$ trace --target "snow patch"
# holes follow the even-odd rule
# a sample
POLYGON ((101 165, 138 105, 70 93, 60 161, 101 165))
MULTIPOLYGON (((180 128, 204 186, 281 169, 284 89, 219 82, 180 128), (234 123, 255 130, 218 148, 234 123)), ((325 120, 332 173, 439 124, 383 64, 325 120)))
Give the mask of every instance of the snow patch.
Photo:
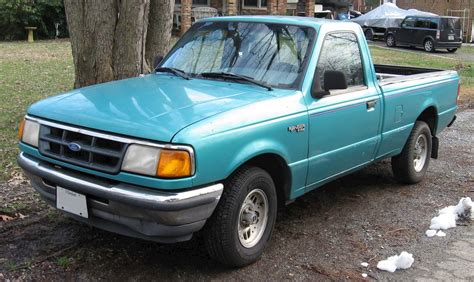
POLYGON ((436 236, 441 237, 445 237, 446 235, 446 233, 440 230, 436 233, 436 236))
POLYGON ((390 272, 394 272, 398 269, 406 269, 410 268, 414 261, 413 255, 405 251, 404 251, 399 255, 395 255, 390 257, 385 260, 379 261, 377 265, 378 269, 390 272))
POLYGON ((369 264, 367 262, 363 262, 362 261, 361 266, 366 267, 368 267, 369 264))
POLYGON ((456 220, 461 219, 468 219, 472 216, 472 211, 473 203, 470 197, 462 197, 456 206, 449 206, 444 208, 439 211, 438 216, 431 219, 430 229, 437 230, 445 230, 451 228, 456 227, 456 220))
POLYGON ((362 277, 365 278, 368 276, 366 273, 362 273, 362 277))
POLYGON ((430 229, 425 232, 425 233, 427 237, 432 237, 436 235, 437 233, 437 231, 435 230, 430 229))

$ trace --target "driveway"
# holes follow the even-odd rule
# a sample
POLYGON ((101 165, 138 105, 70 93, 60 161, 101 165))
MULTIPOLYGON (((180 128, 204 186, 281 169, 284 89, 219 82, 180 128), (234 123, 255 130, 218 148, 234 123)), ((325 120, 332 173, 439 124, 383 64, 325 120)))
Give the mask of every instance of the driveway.
POLYGON ((473 259, 474 247, 474 224, 467 222, 446 232, 448 236, 428 238, 424 234, 430 222, 440 208, 456 204, 462 196, 474 196, 474 109, 458 112, 458 121, 440 135, 440 159, 432 160, 425 180, 420 184, 409 186, 401 185, 393 180, 389 161, 383 161, 329 184, 302 197, 279 213, 276 228, 269 246, 259 262, 241 269, 229 269, 209 259, 198 236, 189 242, 175 245, 160 245, 104 232, 73 221, 42 204, 27 183, 17 181, 0 184, 2 205, 15 205, 22 216, 16 215, 14 220, 0 223, 0 279, 55 280, 71 279, 90 280, 169 280, 210 280, 329 280, 362 279, 362 273, 368 273, 367 279, 394 280, 412 280, 437 279, 441 280, 474 279, 473 259), (405 250, 413 254, 415 261, 412 268, 393 273, 381 272, 376 269, 377 261, 405 250), (369 262, 369 268, 361 267, 361 262, 369 262))
POLYGON ((396 47, 387 47, 384 41, 368 41, 370 46, 375 46, 386 49, 412 53, 420 53, 420 52, 436 57, 441 57, 445 58, 458 60, 463 61, 474 61, 474 46, 470 45, 463 45, 458 51, 454 53, 450 53, 445 49, 440 49, 433 53, 429 53, 425 51, 420 47, 419 48, 403 47, 398 46, 396 47))

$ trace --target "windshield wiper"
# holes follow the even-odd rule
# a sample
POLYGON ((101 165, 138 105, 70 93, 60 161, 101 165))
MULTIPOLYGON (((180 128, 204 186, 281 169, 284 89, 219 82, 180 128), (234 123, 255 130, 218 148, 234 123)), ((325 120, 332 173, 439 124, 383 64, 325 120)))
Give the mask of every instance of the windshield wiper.
POLYGON ((175 68, 165 67, 159 67, 154 70, 157 72, 166 72, 174 74, 184 79, 189 80, 191 79, 187 73, 181 70, 175 68))
POLYGON ((274 89, 273 88, 267 84, 262 82, 257 81, 249 77, 232 73, 226 72, 205 72, 200 74, 203 77, 220 78, 234 80, 240 80, 248 82, 262 87, 265 88, 270 91, 274 89))

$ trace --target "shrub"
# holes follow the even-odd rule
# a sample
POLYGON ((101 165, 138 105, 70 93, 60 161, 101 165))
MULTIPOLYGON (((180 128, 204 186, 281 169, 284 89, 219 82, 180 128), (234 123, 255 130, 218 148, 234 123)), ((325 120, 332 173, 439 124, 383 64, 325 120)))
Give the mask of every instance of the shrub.
POLYGON ((35 33, 35 38, 56 38, 56 30, 55 23, 59 24, 58 28, 59 32, 58 37, 67 37, 68 35, 66 19, 62 0, 0 0, 0 40, 18 40, 27 38, 27 33, 24 28, 27 26, 34 26, 38 28, 35 33))

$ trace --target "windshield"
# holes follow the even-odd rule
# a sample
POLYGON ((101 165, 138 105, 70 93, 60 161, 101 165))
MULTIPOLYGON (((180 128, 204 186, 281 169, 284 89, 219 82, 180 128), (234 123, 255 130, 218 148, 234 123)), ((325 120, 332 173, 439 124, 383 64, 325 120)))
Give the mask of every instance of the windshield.
POLYGON ((182 70, 192 77, 198 76, 202 73, 215 72, 231 73, 252 78, 256 81, 264 83, 273 87, 292 89, 298 88, 303 76, 314 37, 314 30, 308 27, 263 23, 239 22, 204 22, 195 24, 183 37, 170 52, 161 66, 182 70))

